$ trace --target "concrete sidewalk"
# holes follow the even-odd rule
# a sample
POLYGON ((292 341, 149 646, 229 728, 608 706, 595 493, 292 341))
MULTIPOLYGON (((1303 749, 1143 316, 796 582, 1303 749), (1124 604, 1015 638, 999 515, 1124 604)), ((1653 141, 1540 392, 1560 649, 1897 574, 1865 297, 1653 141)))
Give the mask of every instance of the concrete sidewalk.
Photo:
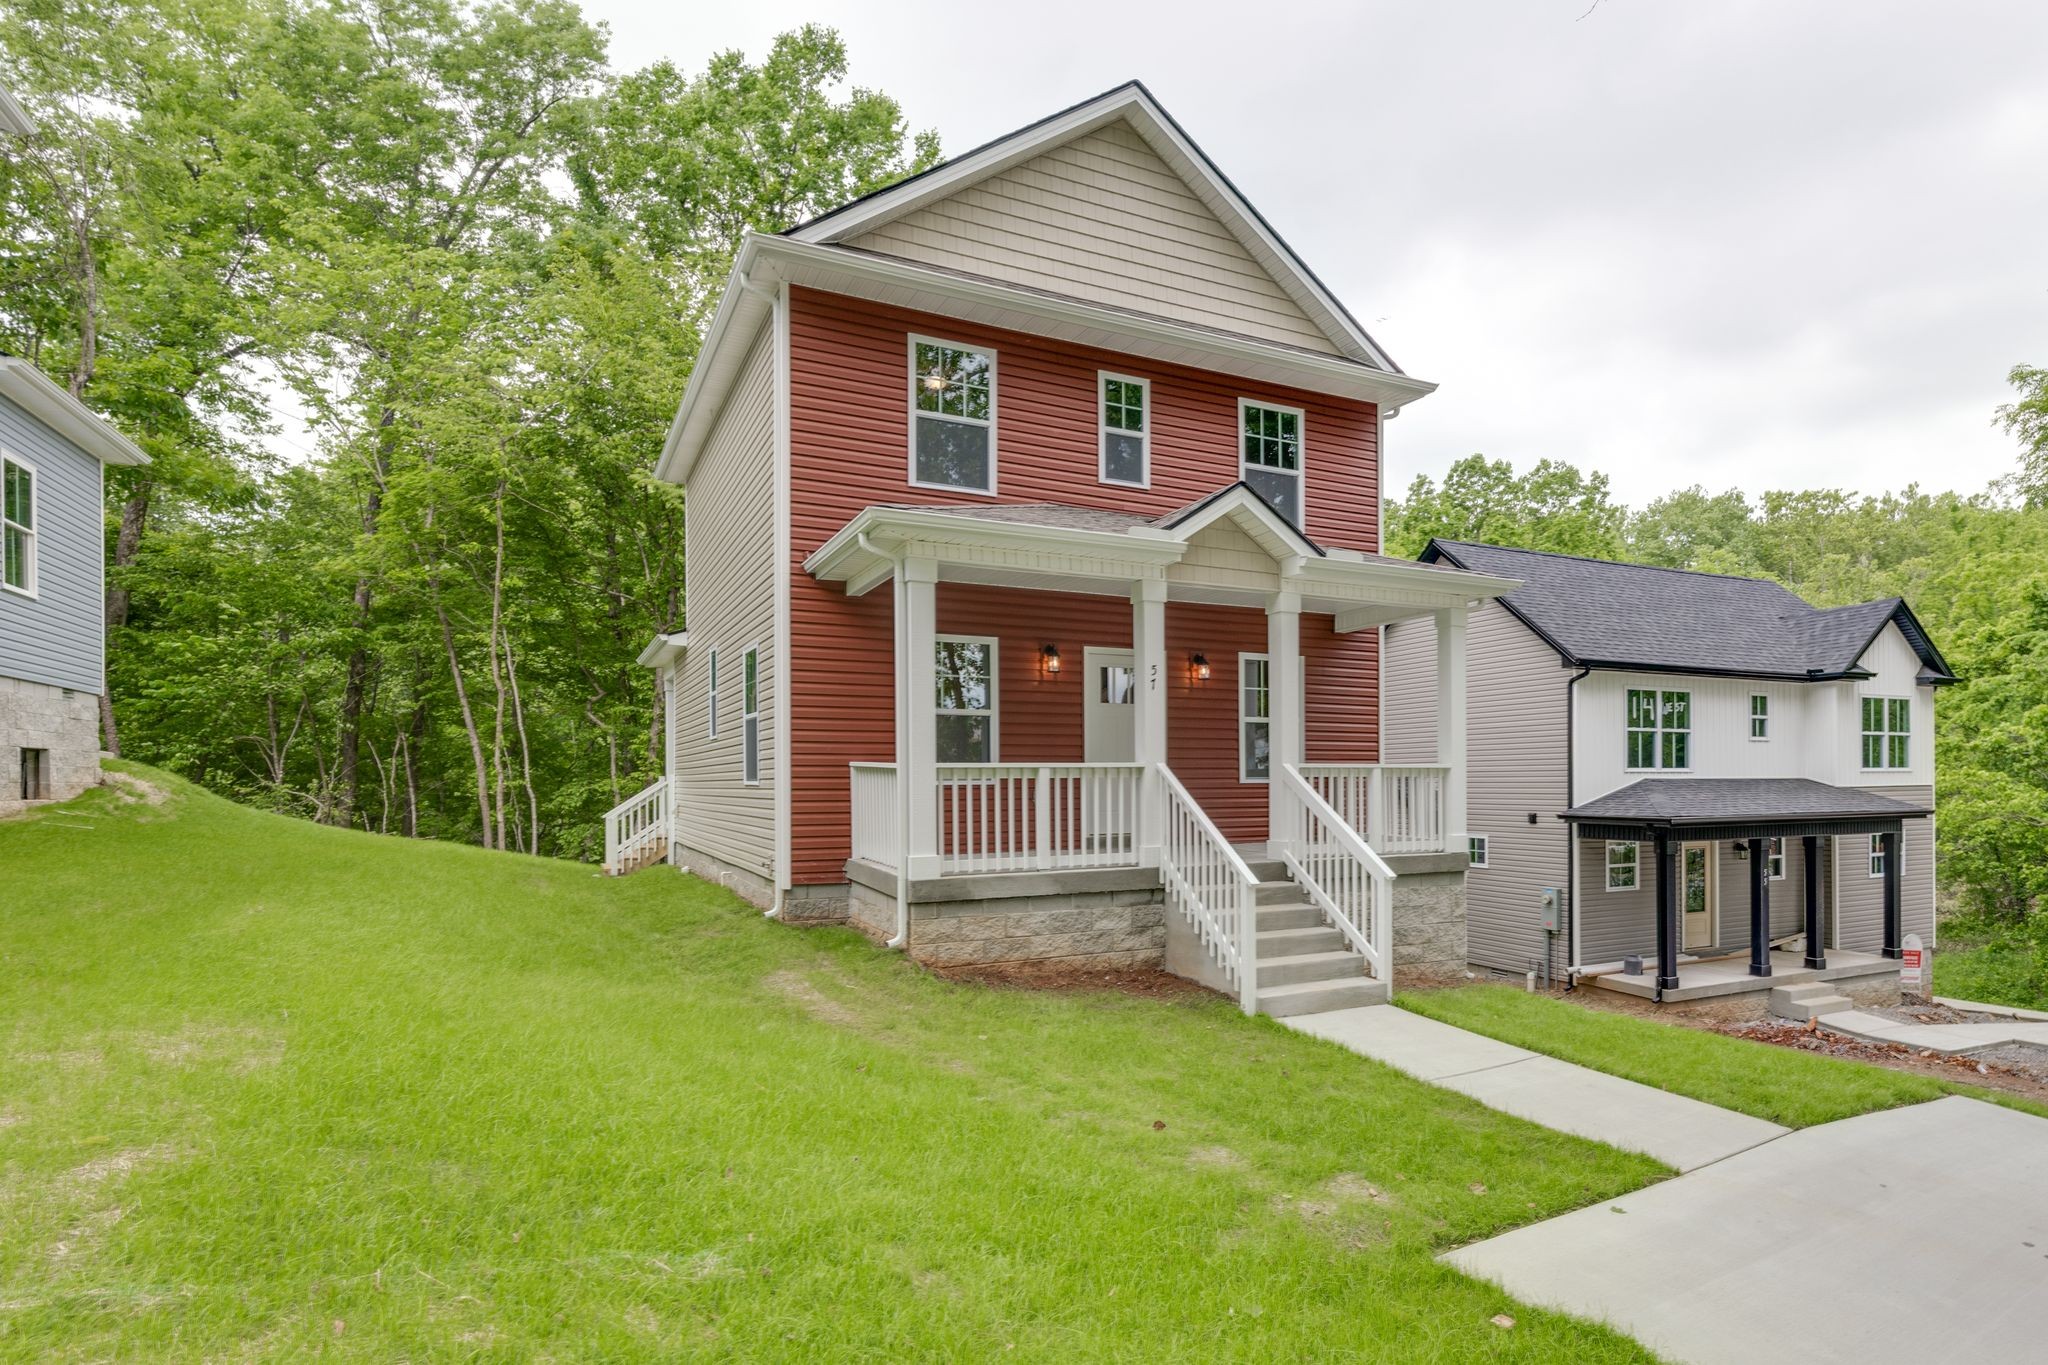
POLYGON ((2048 1022, 2014 1019, 1975 1023, 1925 1024, 1903 1022, 1857 1010, 1846 1010, 1819 1016, 1816 1022, 1822 1028, 1867 1041, 1899 1044, 1944 1055, 1964 1055, 1985 1049, 2018 1043, 2048 1048, 2048 1022))
POLYGON ((2048 1130, 2038 1118, 1968 1098, 1950 1097, 1804 1129, 1677 1179, 1449 1253, 1443 1259, 1460 1270, 1498 1283, 1518 1299, 1609 1323, 1672 1359, 1708 1365, 1776 1360, 1898 1362, 2039 1360, 2048 1341, 2048 1130))
POLYGON ((1491 1107, 1552 1128, 1648 1155, 1686 1172, 1784 1136, 1791 1130, 1768 1122, 1522 1049, 1385 1004, 1280 1019, 1286 1026, 1334 1042, 1427 1081, 1461 1092, 1491 1107))

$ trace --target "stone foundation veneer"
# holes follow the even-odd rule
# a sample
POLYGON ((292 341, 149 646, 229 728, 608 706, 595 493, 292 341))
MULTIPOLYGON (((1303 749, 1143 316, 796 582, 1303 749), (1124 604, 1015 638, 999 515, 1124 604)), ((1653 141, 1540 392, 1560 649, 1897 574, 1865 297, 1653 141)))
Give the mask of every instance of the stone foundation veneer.
POLYGON ((1470 862, 1466 854, 1393 855, 1386 860, 1395 875, 1392 911, 1393 951, 1393 985, 1397 991, 1405 985, 1437 985, 1461 982, 1467 971, 1466 870, 1470 862))
MULTIPOLYGON (((1166 926, 1163 893, 1157 885, 1116 885, 1144 878, 1135 868, 1131 873, 1017 874, 1012 876, 963 879, 954 898, 935 899, 944 893, 943 883, 913 883, 909 955, 924 965, 943 968, 1029 964, 1105 968, 1160 966, 1165 954, 1166 926)), ((882 941, 894 935, 897 911, 893 878, 849 865, 849 923, 882 941)))
POLYGON ((44 775, 49 800, 67 800, 99 782, 98 703, 96 694, 0 676, 0 815, 14 814, 33 804, 21 800, 21 750, 42 749, 49 753, 44 775))

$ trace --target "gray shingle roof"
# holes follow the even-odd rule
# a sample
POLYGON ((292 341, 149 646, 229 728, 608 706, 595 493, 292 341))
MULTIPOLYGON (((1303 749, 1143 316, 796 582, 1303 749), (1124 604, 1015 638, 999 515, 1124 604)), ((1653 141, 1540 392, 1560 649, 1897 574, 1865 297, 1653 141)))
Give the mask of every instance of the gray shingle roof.
POLYGON ((1859 790, 1838 787, 1805 778, 1646 778, 1564 812, 1565 819, 1592 823, 1717 824, 1777 820, 1867 819, 1926 816, 1927 808, 1859 790))
POLYGON ((1573 664, 1806 680, 1855 674, 1857 660, 1887 622, 1896 620, 1935 680, 1950 681, 1952 674, 1901 598, 1828 609, 1815 608, 1782 586, 1768 580, 1653 567, 1457 541, 1433 540, 1422 557, 1523 582, 1502 601, 1573 664))

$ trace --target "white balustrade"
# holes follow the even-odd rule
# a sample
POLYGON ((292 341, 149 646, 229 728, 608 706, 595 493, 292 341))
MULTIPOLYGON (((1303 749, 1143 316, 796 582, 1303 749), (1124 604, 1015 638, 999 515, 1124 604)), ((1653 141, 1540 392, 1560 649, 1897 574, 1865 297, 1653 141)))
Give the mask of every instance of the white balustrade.
POLYGON ((1278 766, 1272 778, 1284 796, 1281 828, 1275 833, 1282 857, 1296 882, 1367 962, 1375 978, 1391 985, 1391 910, 1394 873, 1366 841, 1293 765, 1278 766))
POLYGON ((1168 908, 1184 916, 1237 992, 1244 1013, 1256 1013, 1256 876, 1164 763, 1155 768, 1165 817, 1160 855, 1162 882, 1168 908))
POLYGON ((604 873, 617 877, 666 858, 670 837, 671 807, 671 784, 665 776, 610 810, 605 817, 605 848, 604 873))
POLYGON ((1352 830, 1360 832, 1375 850, 1389 854, 1450 852, 1448 841, 1454 832, 1446 828, 1445 807, 1449 768, 1438 766, 1417 766, 1305 764, 1298 769, 1302 778, 1352 830))
POLYGON ((853 857, 892 871, 896 870, 900 852, 901 811, 899 802, 896 765, 892 763, 852 763, 850 767, 850 786, 853 857))
POLYGON ((1139 861, 1138 835, 1144 770, 1139 764, 944 764, 937 766, 937 839, 941 876, 1035 870, 1135 866, 1139 861))

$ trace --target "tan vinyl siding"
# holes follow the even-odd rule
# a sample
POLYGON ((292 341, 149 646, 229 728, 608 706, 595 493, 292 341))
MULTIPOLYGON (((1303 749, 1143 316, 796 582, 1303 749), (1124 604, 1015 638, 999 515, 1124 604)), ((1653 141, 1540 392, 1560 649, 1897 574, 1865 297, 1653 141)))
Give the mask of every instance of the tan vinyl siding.
POLYGON ((1273 555, 1263 550, 1242 527, 1224 518, 1208 525, 1191 538, 1184 558, 1164 571, 1169 583, 1271 592, 1281 587, 1273 555))
POLYGON ((1128 124, 1116 121, 850 240, 853 246, 1331 354, 1337 348, 1193 191, 1128 124))
MULTIPOLYGON (((1645 840, 1640 845, 1638 887, 1632 891, 1606 890, 1605 840, 1582 840, 1579 853, 1582 917, 1580 925, 1581 961, 1585 966, 1613 963, 1632 951, 1653 963, 1656 949, 1654 842, 1645 840)), ((1695 958, 1747 952, 1750 944, 1749 862, 1736 858, 1734 843, 1722 840, 1717 849, 1718 928, 1713 944, 1686 950, 1695 958)), ((1769 883, 1771 934, 1775 939, 1800 932, 1804 919, 1804 853, 1800 839, 1787 839, 1786 877, 1769 883)), ((1822 904, 1827 905, 1827 888, 1823 877, 1822 904)))
POLYGON ((686 628, 691 639, 671 693, 680 862, 694 849, 771 879, 775 876, 776 650, 775 646, 774 387, 773 331, 764 327, 745 360, 742 373, 686 485, 686 628), (758 650, 756 696, 759 715, 758 784, 743 783, 744 658, 750 645, 758 650), (707 705, 710 655, 718 652, 718 734, 709 739, 707 705))
POLYGON ((1385 630, 1383 702, 1385 713, 1383 736, 1384 761, 1390 764, 1432 764, 1436 753, 1436 634, 1433 620, 1426 618, 1390 624, 1385 630))
MULTIPOLYGON (((1836 859, 1839 892, 1836 905, 1838 924, 1834 946, 1853 951, 1876 952, 1883 947, 1883 878, 1869 876, 1867 834, 1839 838, 1836 859)), ((1934 830, 1931 818, 1904 820, 1901 898, 1902 934, 1918 934, 1926 945, 1934 942, 1934 830)), ((1932 807, 1935 795, 1930 787, 1870 787, 1863 790, 1913 804, 1932 807)))

